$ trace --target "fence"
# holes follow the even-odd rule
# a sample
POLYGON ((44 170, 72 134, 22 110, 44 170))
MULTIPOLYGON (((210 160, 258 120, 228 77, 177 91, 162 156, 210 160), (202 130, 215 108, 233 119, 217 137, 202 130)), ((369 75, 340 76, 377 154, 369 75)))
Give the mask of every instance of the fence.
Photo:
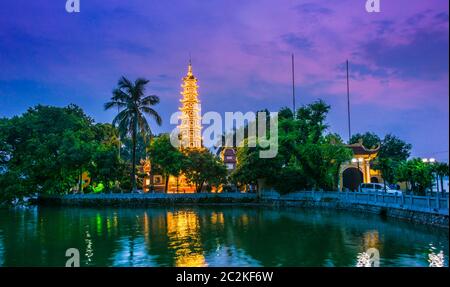
MULTIPOLYGON (((449 199, 448 195, 444 197, 440 196, 426 196, 400 195, 381 193, 343 192, 322 192, 306 191, 298 192, 282 195, 273 191, 264 191, 261 197, 263 200, 284 201, 303 201, 307 200, 316 201, 333 201, 341 203, 353 203, 387 207, 445 215, 449 215, 449 199)), ((166 199, 173 199, 177 200, 190 199, 206 199, 211 198, 234 199, 257 199, 256 193, 247 193, 231 192, 229 193, 204 193, 182 194, 149 193, 143 194, 75 194, 63 196, 67 200, 87 200, 91 199, 98 200, 131 200, 135 199, 139 200, 166 199)))
POLYGON ((381 193, 344 192, 317 192, 311 191, 297 192, 284 195, 280 195, 277 193, 272 191, 270 192, 264 192, 262 198, 270 200, 295 201, 305 200, 320 201, 333 200, 345 203, 354 203, 396 208, 445 215, 449 215, 449 199, 448 194, 444 197, 441 195, 437 197, 435 196, 428 196, 400 195, 381 193))

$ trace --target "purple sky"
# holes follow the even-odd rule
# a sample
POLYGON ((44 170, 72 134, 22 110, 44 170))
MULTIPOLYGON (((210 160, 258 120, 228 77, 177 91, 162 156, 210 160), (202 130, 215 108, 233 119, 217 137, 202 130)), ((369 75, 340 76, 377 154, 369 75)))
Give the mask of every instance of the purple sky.
POLYGON ((0 5, 0 116, 10 116, 24 112, 28 107, 39 103, 62 106, 72 103, 78 104, 99 122, 110 122, 115 113, 104 112, 102 106, 111 97, 111 92, 120 76, 149 78, 150 82, 149 93, 160 95, 161 103, 157 108, 165 120, 163 127, 154 129, 155 132, 170 131, 169 117, 179 106, 181 77, 186 73, 188 59, 191 52, 195 75, 198 77, 203 111, 255 111, 266 107, 273 111, 291 104, 290 53, 296 53, 297 103, 304 104, 320 98, 333 106, 328 121, 331 130, 347 139, 346 110, 345 59, 350 59, 353 132, 373 131, 381 135, 392 133, 413 144, 413 156, 434 157, 448 162, 449 96, 448 66, 449 56, 449 9, 447 0, 381 0, 381 13, 366 13, 365 0, 315 1, 263 0, 185 0, 181 1, 117 0, 81 0, 81 14, 69 14, 65 12, 65 0, 3 0, 0 5))

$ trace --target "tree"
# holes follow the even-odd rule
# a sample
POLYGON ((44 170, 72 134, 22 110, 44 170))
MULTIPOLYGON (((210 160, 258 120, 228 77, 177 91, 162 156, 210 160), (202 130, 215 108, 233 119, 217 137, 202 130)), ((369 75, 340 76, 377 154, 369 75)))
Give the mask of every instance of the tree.
POLYGON ((351 150, 344 146, 341 138, 335 134, 324 135, 327 128, 326 117, 331 107, 320 100, 299 108, 294 119, 291 109, 283 108, 279 112, 278 152, 276 158, 265 159, 259 157, 260 146, 248 147, 248 141, 244 143, 244 147, 238 148, 237 155, 237 167, 231 176, 232 180, 238 184, 259 184, 263 178, 280 193, 287 193, 308 188, 332 190, 336 189, 339 181, 339 173, 341 164, 351 158, 351 150))
POLYGON ((31 193, 59 193, 66 192, 79 183, 80 170, 89 165, 90 160, 89 151, 95 139, 92 129, 93 120, 85 115, 79 107, 73 105, 63 108, 52 107, 40 105, 29 109, 24 114, 8 119, 3 119, 0 123, 0 144, 5 147, 3 151, 3 157, 1 162, 3 173, 0 173, 0 190, 14 192, 4 197, 9 198, 20 198, 31 193))
POLYGON ((180 174, 186 163, 186 158, 182 152, 171 144, 169 135, 162 135, 152 141, 149 149, 149 153, 151 164, 158 167, 158 168, 163 174, 165 178, 165 192, 168 193, 168 187, 169 179, 170 175, 178 177, 180 174))
POLYGON ((304 172, 304 176, 308 179, 308 188, 318 189, 332 190, 337 188, 340 168, 343 162, 350 160, 352 156, 351 150, 346 147, 341 143, 337 142, 330 142, 331 138, 327 139, 324 139, 319 143, 314 144, 306 143, 298 147, 298 156, 299 160, 302 164, 304 172))
POLYGON ((92 161, 88 168, 89 174, 93 183, 98 184, 104 184, 106 191, 110 191, 115 185, 118 182, 123 184, 127 182, 126 169, 128 169, 128 165, 124 161, 119 158, 118 154, 118 150, 117 146, 109 145, 105 144, 97 145, 92 155, 92 161))
POLYGON ((257 143, 256 147, 248 147, 248 139, 245 139, 243 147, 238 148, 237 153, 237 166, 231 175, 232 181, 239 185, 244 185, 248 184, 257 185, 259 191, 261 187, 261 180, 267 179, 271 182, 273 177, 282 166, 283 162, 281 157, 277 155, 275 158, 260 158, 260 152, 262 148, 257 143))
POLYGON ((93 135, 90 130, 86 130, 74 131, 68 131, 64 132, 60 149, 60 154, 61 162, 63 167, 68 170, 72 168, 78 170, 78 191, 82 193, 83 191, 82 175, 85 170, 90 162, 95 149, 95 145, 96 143, 92 141, 93 135))
POLYGON ((353 135, 350 140, 349 144, 353 144, 357 143, 361 141, 364 147, 368 149, 373 149, 380 145, 381 144, 381 140, 379 136, 374 133, 368 132, 367 132, 363 134, 358 133, 353 135))
POLYGON ((372 168, 376 170, 379 170, 383 179, 385 193, 387 190, 387 182, 391 183, 395 182, 396 176, 395 172, 397 167, 398 163, 391 158, 387 158, 381 157, 376 160, 373 165, 372 168))
POLYGON ((397 178, 399 181, 410 182, 412 191, 418 194, 423 195, 425 194, 425 190, 431 186, 433 181, 433 177, 432 173, 434 168, 429 164, 425 163, 419 158, 415 158, 410 160, 401 162, 397 170, 397 178))
POLYGON ((278 118, 281 119, 285 119, 292 120, 294 116, 292 111, 291 109, 287 107, 282 107, 278 113, 278 118))
POLYGON ((321 100, 319 100, 307 105, 302 107, 298 109, 296 116, 299 125, 300 137, 300 143, 317 143, 323 135, 328 126, 325 122, 326 117, 331 107, 321 100))
POLYGON ((149 116, 155 120, 157 125, 161 125, 162 121, 160 115, 151 107, 159 103, 160 99, 156 95, 145 96, 145 87, 149 82, 148 80, 140 78, 133 83, 124 77, 122 77, 118 83, 118 87, 113 91, 113 95, 110 102, 105 104, 105 111, 115 107, 121 110, 118 115, 114 118, 113 123, 114 127, 117 123, 121 135, 125 136, 127 135, 131 137, 132 143, 132 169, 131 173, 132 191, 137 192, 136 179, 136 144, 138 133, 142 135, 152 135, 151 130, 146 118, 145 115, 149 116))
POLYGON ((391 134, 387 134, 382 141, 379 153, 379 158, 389 158, 397 162, 406 160, 409 158, 412 145, 407 143, 406 142, 391 134))
POLYGON ((195 185, 196 190, 197 194, 201 192, 206 182, 207 183, 212 186, 218 187, 225 182, 227 174, 227 170, 225 166, 222 161, 206 149, 190 149, 185 151, 184 150, 187 159, 183 169, 183 172, 187 179, 190 183, 195 185))
POLYGON ((434 170, 439 178, 440 180, 441 190, 443 194, 445 193, 443 181, 443 179, 445 176, 449 176, 449 167, 448 163, 441 162, 439 163, 434 164, 434 170))

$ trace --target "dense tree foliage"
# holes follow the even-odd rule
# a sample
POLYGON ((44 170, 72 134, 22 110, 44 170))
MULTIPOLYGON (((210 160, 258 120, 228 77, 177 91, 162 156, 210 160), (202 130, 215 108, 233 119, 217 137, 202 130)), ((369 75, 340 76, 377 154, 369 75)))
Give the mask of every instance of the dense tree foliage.
POLYGON ((161 135, 152 142, 149 149, 149 157, 151 158, 152 168, 154 168, 161 172, 161 173, 165 178, 165 191, 167 194, 168 190, 169 176, 174 176, 178 177, 186 164, 186 158, 182 152, 171 144, 169 135, 161 135))
POLYGON ((224 183, 225 183, 227 172, 226 168, 222 161, 208 150, 206 149, 191 149, 183 151, 186 157, 186 161, 183 168, 183 173, 191 184, 194 184, 197 192, 201 192, 206 183, 208 184, 207 188, 210 189, 213 187, 218 187, 224 183))
POLYGON ((426 190, 432 186, 433 182, 433 165, 424 162, 419 158, 415 158, 410 160, 401 162, 398 167, 396 171, 396 176, 399 181, 408 182, 411 186, 411 190, 415 193, 420 195, 424 195, 426 190))
POLYGON ((381 138, 377 135, 371 132, 367 132, 363 134, 358 133, 353 135, 352 136, 349 143, 352 144, 359 143, 357 142, 362 142, 363 146, 368 149, 373 149, 381 145, 381 138))
POLYGON ((263 178, 267 185, 272 185, 278 192, 285 193, 305 189, 319 189, 330 190, 337 189, 339 177, 339 171, 341 164, 351 158, 351 151, 343 143, 339 136, 334 134, 326 134, 327 126, 325 120, 330 107, 320 100, 299 108, 294 119, 292 111, 287 108, 282 108, 279 114, 278 155, 274 158, 259 158, 260 147, 244 147, 237 150, 238 164, 232 176, 233 180, 238 184, 259 184, 263 178))
POLYGON ((111 135, 115 133, 114 128, 110 125, 95 125, 92 119, 85 115, 79 107, 72 105, 62 108, 44 106, 40 105, 30 109, 22 115, 0 121, 1 166, 0 181, 0 193, 3 200, 9 200, 37 193, 65 193, 73 189, 80 189, 80 179, 83 172, 90 171, 96 180, 107 182, 120 179, 121 175, 116 172, 122 164, 117 158, 117 141, 111 135))
POLYGON ((443 184, 444 177, 449 176, 449 165, 446 163, 436 163, 434 166, 434 171, 439 179, 440 183, 440 189, 443 193, 445 188, 444 186, 444 182, 443 184))

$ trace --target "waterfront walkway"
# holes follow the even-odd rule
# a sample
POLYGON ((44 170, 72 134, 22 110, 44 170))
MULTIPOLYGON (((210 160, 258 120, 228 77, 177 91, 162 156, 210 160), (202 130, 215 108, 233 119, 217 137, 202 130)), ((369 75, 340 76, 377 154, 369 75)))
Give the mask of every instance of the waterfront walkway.
MULTIPOLYGON (((293 203, 298 202, 329 203, 343 205, 347 205, 356 204, 377 207, 383 207, 448 216, 449 212, 449 200, 448 196, 439 198, 427 196, 399 195, 380 193, 340 192, 324 192, 304 191, 281 195, 276 192, 271 191, 262 193, 260 201, 268 203, 293 203)), ((59 199, 65 203, 76 202, 80 203, 85 202, 94 201, 98 203, 105 202, 113 202, 117 203, 122 201, 135 202, 154 202, 156 203, 164 201, 182 203, 221 203, 258 202, 258 195, 254 193, 247 193, 232 192, 228 193, 204 193, 186 194, 182 193, 174 194, 155 193, 137 194, 73 194, 69 195, 44 197, 44 198, 59 199)))
POLYGON ((447 193, 445 198, 441 196, 439 197, 406 195, 398 195, 382 193, 341 192, 325 192, 303 191, 280 196, 277 192, 267 192, 263 194, 262 198, 266 200, 294 202, 297 201, 310 201, 321 202, 332 201, 347 204, 362 204, 370 206, 393 208, 407 210, 415 212, 420 212, 444 215, 449 215, 449 198, 447 193))

